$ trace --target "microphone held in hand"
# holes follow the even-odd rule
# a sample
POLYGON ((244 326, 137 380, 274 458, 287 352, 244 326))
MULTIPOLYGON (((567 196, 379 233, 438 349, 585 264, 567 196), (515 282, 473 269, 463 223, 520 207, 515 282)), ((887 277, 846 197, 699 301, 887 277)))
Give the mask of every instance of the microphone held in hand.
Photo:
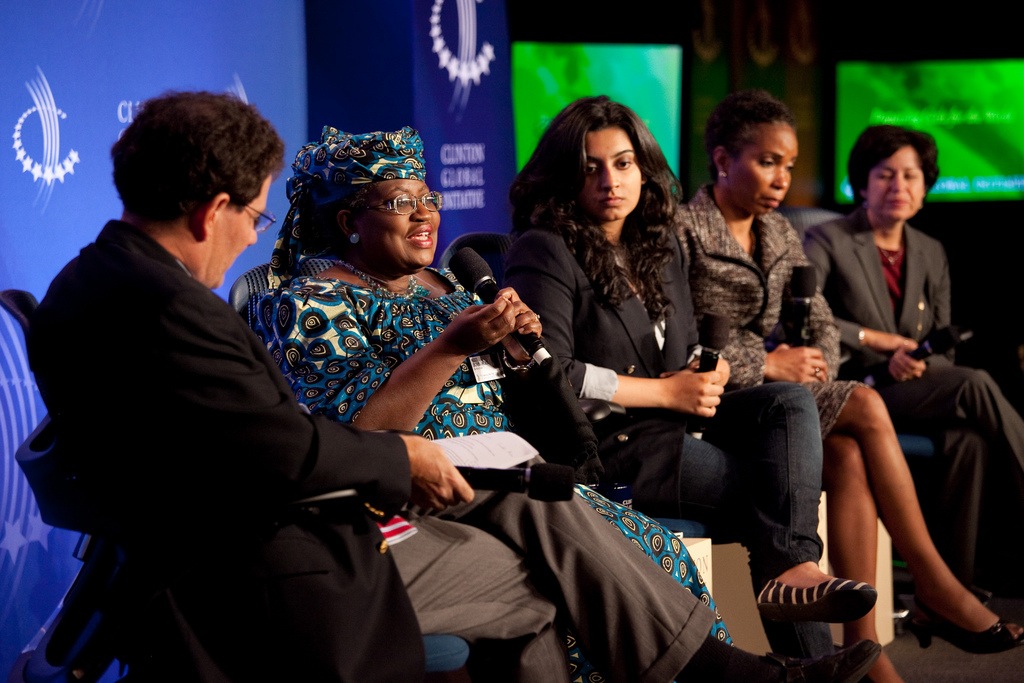
MULTIPOLYGON (((917 348, 906 354, 916 360, 923 360, 934 354, 944 354, 961 342, 973 337, 973 331, 952 325, 934 330, 921 342, 917 348)), ((884 368, 865 377, 864 383, 872 387, 890 383, 895 380, 888 372, 888 363, 885 363, 884 368)))
POLYGON ((907 354, 917 360, 923 360, 934 354, 944 354, 961 342, 971 338, 974 333, 970 330, 965 330, 955 326, 948 326, 934 331, 927 336, 916 349, 907 354))
MULTIPOLYGON (((476 294, 486 303, 491 303, 497 298, 499 287, 487 262, 473 248, 465 247, 458 250, 449 261, 449 266, 459 282, 464 288, 476 294)), ((523 334, 513 331, 511 335, 527 352, 538 365, 552 357, 537 334, 523 334)))
POLYGON ((793 347, 809 346, 811 337, 811 326, 810 322, 811 306, 816 288, 816 273, 813 265, 802 265, 793 267, 790 283, 790 298, 784 303, 781 320, 786 343, 793 347))
POLYGON ((725 315, 713 313, 708 313, 702 318, 698 336, 699 342, 702 348, 697 372, 706 372, 716 369, 721 349, 728 344, 732 319, 725 315))
POLYGON ((482 468, 463 466, 455 467, 474 489, 513 492, 525 492, 531 498, 542 501, 563 501, 572 499, 574 483, 574 470, 570 466, 550 463, 540 463, 527 468, 482 468))
MULTIPOLYGON (((700 373, 712 371, 717 368, 721 350, 728 344, 732 319, 725 315, 707 312, 701 321, 698 333, 698 339, 702 348, 696 372, 700 373)), ((694 418, 690 434, 695 438, 702 438, 704 427, 703 421, 694 418)))

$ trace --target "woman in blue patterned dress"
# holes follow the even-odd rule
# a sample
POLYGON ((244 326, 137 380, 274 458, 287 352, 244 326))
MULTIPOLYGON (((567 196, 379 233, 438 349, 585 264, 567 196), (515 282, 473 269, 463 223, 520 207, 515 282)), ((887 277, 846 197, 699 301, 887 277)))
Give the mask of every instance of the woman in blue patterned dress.
MULTIPOLYGON (((482 306, 480 299, 464 289, 449 270, 430 268, 435 252, 441 194, 428 191, 421 172, 410 177, 377 176, 358 146, 372 146, 374 136, 387 135, 403 137, 410 149, 408 163, 421 164, 419 135, 409 127, 392 134, 349 135, 327 127, 320 142, 307 145, 297 154, 288 188, 291 207, 271 260, 271 280, 278 288, 260 302, 256 330, 280 364, 298 399, 312 410, 366 429, 401 429, 437 439, 515 429, 505 411, 503 388, 495 373, 515 371, 485 353, 502 340, 489 333, 489 316, 514 316, 522 333, 540 333, 540 321, 509 288, 499 292, 499 306, 482 306), (313 277, 297 275, 303 257, 334 257, 337 263, 313 277)), ((575 492, 716 613, 712 634, 725 643, 733 642, 704 583, 681 541, 653 519, 613 502, 580 484, 575 492)), ((570 641, 570 663, 574 680, 588 680, 590 668, 570 641)))

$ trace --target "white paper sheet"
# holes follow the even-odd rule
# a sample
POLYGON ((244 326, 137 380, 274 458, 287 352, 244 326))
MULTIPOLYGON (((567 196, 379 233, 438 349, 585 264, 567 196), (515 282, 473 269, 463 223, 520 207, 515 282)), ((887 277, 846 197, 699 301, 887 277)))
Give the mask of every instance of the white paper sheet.
POLYGON ((439 439, 434 442, 442 448, 453 464, 461 466, 507 469, 520 464, 538 455, 538 451, 526 440, 511 432, 494 432, 446 439, 439 439))

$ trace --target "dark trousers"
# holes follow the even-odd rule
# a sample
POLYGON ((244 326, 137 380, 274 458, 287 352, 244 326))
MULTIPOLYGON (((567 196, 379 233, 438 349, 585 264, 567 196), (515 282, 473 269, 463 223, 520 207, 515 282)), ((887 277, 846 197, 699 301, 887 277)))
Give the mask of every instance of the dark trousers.
POLYGON ((1001 583, 998 567, 1011 558, 1024 541, 1024 421, 986 371, 943 363, 930 366, 921 378, 884 387, 879 390, 898 429, 939 434, 943 445, 940 467, 941 478, 934 486, 936 513, 929 519, 936 542, 950 566, 965 583, 1001 583), (991 577, 988 582, 980 580, 984 573, 991 577), (994 526, 999 533, 987 531, 994 526))
MULTIPOLYGON (((706 421, 702 440, 687 435, 685 423, 668 418, 641 419, 602 440, 602 454, 609 480, 633 482, 634 508, 653 516, 695 519, 709 525, 714 543, 740 541, 749 551, 752 582, 755 596, 766 582, 798 563, 820 560, 823 545, 817 534, 818 510, 821 492, 822 442, 817 408, 810 391, 798 384, 780 382, 726 392, 714 418, 706 421)), ((817 622, 787 623, 762 620, 772 650, 791 656, 814 657, 834 651, 829 625, 817 622)))

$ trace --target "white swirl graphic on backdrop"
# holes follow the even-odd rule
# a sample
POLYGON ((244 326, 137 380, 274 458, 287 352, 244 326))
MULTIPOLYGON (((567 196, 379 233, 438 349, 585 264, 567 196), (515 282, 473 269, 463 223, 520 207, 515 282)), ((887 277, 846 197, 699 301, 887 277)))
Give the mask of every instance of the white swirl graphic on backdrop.
POLYGON ((103 10, 103 0, 83 0, 75 21, 76 25, 81 21, 89 21, 89 25, 86 31, 86 35, 91 35, 99 20, 103 10))
POLYGON ((457 120, 460 119, 468 101, 471 85, 480 85, 482 75, 490 74, 490 63, 496 58, 493 46, 485 41, 477 52, 477 18, 475 5, 484 0, 456 0, 459 32, 458 54, 453 53, 445 41, 441 26, 441 13, 444 0, 436 0, 432 8, 430 21, 431 27, 429 34, 432 39, 432 52, 438 55, 439 68, 448 71, 449 80, 455 82, 455 88, 449 109, 449 113, 458 108, 457 120))
POLYGON ((71 149, 63 160, 58 161, 60 154, 60 121, 67 118, 67 114, 57 107, 53 93, 41 69, 37 66, 39 78, 25 83, 35 105, 23 113, 15 125, 13 134, 15 155, 15 160, 21 164, 23 173, 31 173, 34 182, 42 181, 37 198, 44 197, 43 211, 46 206, 52 193, 55 181, 59 181, 63 184, 67 175, 74 173, 74 166, 80 161, 77 151, 71 149), (41 128, 43 149, 42 160, 38 161, 31 156, 23 145, 22 134, 25 123, 33 114, 37 115, 41 128))
POLYGON ((242 102, 248 103, 246 91, 241 79, 237 73, 233 73, 233 84, 228 88, 228 92, 232 93, 242 102))

